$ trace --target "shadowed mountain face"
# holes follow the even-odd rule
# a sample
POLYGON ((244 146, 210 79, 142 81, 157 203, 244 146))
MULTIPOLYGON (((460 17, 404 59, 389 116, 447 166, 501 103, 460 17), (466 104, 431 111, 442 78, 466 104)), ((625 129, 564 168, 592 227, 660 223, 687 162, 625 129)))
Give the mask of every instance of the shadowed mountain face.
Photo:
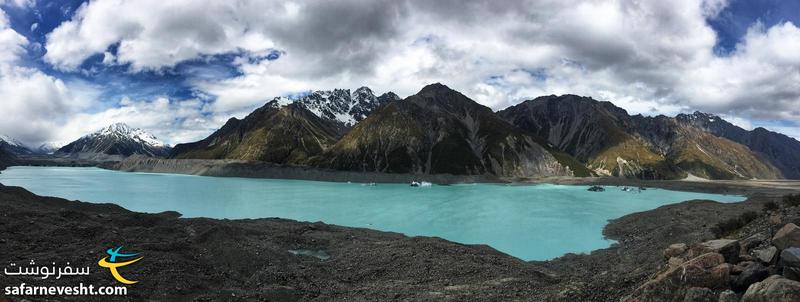
POLYGON ((645 178, 683 178, 689 173, 702 177, 720 179, 780 178, 782 173, 758 153, 745 146, 674 118, 662 116, 655 117, 629 116, 626 111, 607 102, 599 102, 589 98, 571 95, 542 97, 507 108, 498 114, 515 125, 544 137, 557 148, 574 156, 598 174, 645 178))
POLYGON ((292 103, 282 107, 277 100, 273 100, 250 114, 242 120, 232 118, 220 129, 207 138, 197 142, 185 144, 180 144, 174 147, 171 157, 176 158, 219 159, 230 159, 253 160, 284 164, 304 164, 308 159, 321 153, 335 143, 343 130, 338 124, 333 121, 320 118, 298 103, 292 103))
POLYGON ((679 122, 697 127, 705 130, 717 136, 726 138, 749 147, 749 148, 765 158, 773 165, 779 169, 785 178, 800 179, 800 142, 795 139, 782 134, 770 131, 760 127, 750 131, 744 129, 734 125, 717 116, 700 112, 696 112, 692 114, 680 114, 676 118, 679 122))
POLYGON ((168 155, 170 150, 169 146, 157 140, 154 136, 139 129, 135 129, 121 123, 117 123, 109 126, 94 133, 84 136, 73 142, 62 147, 56 151, 56 154, 65 155, 88 154, 99 154, 125 156, 137 154, 155 157, 164 157, 168 155))
POLYGON ((10 152, 3 148, 0 148, 0 170, 12 165, 16 162, 16 157, 10 152))
POLYGON ((417 94, 402 100, 393 102, 374 113, 358 124, 331 148, 317 164, 327 167, 344 170, 395 173, 448 174, 491 174, 505 176, 526 176, 571 175, 570 171, 542 146, 538 144, 536 138, 521 131, 498 117, 488 108, 441 84, 434 84, 425 87, 417 94))

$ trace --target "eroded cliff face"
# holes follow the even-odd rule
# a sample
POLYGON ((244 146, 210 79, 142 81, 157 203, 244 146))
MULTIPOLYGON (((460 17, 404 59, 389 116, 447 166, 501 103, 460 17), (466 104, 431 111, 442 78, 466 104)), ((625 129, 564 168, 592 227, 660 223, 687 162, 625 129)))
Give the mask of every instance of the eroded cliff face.
POLYGON ((537 138, 522 131, 499 118, 488 108, 441 84, 434 84, 425 87, 417 94, 400 101, 393 102, 358 124, 326 153, 318 165, 345 170, 396 173, 450 174, 469 175, 488 174, 525 177, 532 176, 571 175, 571 171, 547 150, 537 142, 537 138))
POLYGON ((686 177, 690 173, 704 178, 725 179, 782 178, 782 173, 763 156, 744 145, 716 135, 699 127, 665 116, 649 117, 628 115, 626 111, 608 102, 599 102, 590 98, 571 95, 542 97, 510 107, 497 114, 520 128, 544 137, 557 148, 573 156, 585 164, 597 174, 648 179, 670 179, 686 177))

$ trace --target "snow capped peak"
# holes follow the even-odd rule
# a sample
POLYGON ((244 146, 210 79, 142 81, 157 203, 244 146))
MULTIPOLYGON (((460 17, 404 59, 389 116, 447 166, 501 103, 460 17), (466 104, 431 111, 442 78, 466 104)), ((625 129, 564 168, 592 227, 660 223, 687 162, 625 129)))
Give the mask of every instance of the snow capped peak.
POLYGON ((167 145, 159 140, 153 135, 144 131, 144 130, 137 128, 133 128, 124 123, 115 123, 87 136, 89 137, 100 137, 111 136, 119 138, 127 138, 155 147, 165 147, 167 145))
POLYGON ((388 98, 377 98, 369 87, 360 87, 351 93, 349 89, 319 90, 294 98, 286 97, 278 97, 267 103, 274 108, 279 108, 292 103, 298 103, 319 117, 325 119, 336 121, 348 127, 354 126, 358 122, 364 119, 373 111, 385 103, 397 99, 392 97, 388 98))
POLYGON ((24 147, 24 145, 22 143, 17 140, 6 135, 0 134, 0 142, 4 142, 12 146, 19 147, 24 147))

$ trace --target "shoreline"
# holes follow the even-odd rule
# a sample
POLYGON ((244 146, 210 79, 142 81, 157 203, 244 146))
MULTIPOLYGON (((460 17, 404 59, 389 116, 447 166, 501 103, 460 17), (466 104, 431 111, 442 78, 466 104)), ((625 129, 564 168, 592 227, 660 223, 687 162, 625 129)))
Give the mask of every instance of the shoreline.
POLYGON ((42 157, 22 158, 9 166, 58 166, 93 167, 124 172, 169 173, 202 176, 283 179, 338 182, 371 183, 387 183, 408 184, 413 181, 425 181, 442 185, 464 183, 491 183, 515 185, 542 184, 651 187, 684 191, 710 193, 735 194, 761 188, 791 191, 800 184, 800 180, 775 179, 771 180, 706 180, 702 181, 686 180, 645 180, 633 178, 607 177, 575 177, 553 176, 534 178, 517 178, 488 175, 417 174, 403 174, 333 170, 302 166, 290 166, 259 162, 236 160, 172 159, 155 158, 135 155, 121 161, 98 161, 82 159, 55 157, 42 157))
MULTIPOLYGON (((397 233, 275 218, 221 220, 204 218, 178 218, 175 212, 148 214, 131 212, 113 204, 91 204, 16 192, 23 195, 25 200, 45 200, 68 212, 73 207, 96 209, 98 217, 123 213, 146 220, 165 220, 161 223, 143 225, 138 229, 155 230, 200 222, 214 224, 217 228, 228 229, 251 224, 266 224, 273 231, 287 227, 333 230, 347 236, 309 243, 305 230, 289 241, 278 238, 272 243, 291 249, 303 249, 302 241, 332 253, 331 246, 348 246, 351 237, 380 238, 381 245, 360 246, 357 250, 381 260, 374 265, 362 258, 346 256, 347 267, 370 271, 374 270, 389 271, 393 277, 383 276, 368 284, 359 283, 362 295, 366 292, 375 297, 417 299, 513 299, 556 300, 570 297, 596 301, 619 300, 651 277, 663 264, 661 250, 671 243, 680 242, 690 243, 712 239, 711 228, 716 223, 749 211, 760 211, 764 203, 778 200, 783 194, 800 192, 800 181, 713 181, 709 182, 663 181, 599 178, 558 178, 526 179, 514 185, 547 183, 568 185, 643 186, 675 190, 725 194, 739 194, 747 197, 744 201, 732 203, 692 200, 667 205, 648 211, 633 213, 610 220, 603 228, 603 237, 616 241, 609 247, 582 254, 569 253, 546 261, 525 261, 502 253, 484 245, 466 245, 432 237, 410 237, 397 233), (401 271, 414 271, 416 275, 404 279, 405 284, 416 284, 413 289, 392 287, 401 271), (420 273, 420 269, 430 270, 432 265, 437 268, 436 277, 441 281, 430 283, 428 275, 420 273), (488 276, 465 276, 477 269, 499 273, 488 276), (431 262, 413 262, 420 252, 432 258, 431 262), (411 266, 396 267, 398 261, 408 261, 411 266), (392 296, 379 296, 386 290, 389 285, 392 296), (383 248, 384 244, 401 248, 387 250, 383 248), (519 271, 526 272, 526 278, 514 274, 519 271), (459 270, 446 269, 455 265, 459 270), (496 280, 513 280, 505 283, 496 280)), ((365 297, 336 286, 323 286, 324 290, 312 291, 294 283, 290 286, 295 298, 340 299, 365 297), (314 296, 323 291, 323 296, 314 296)), ((39 205, 9 204, 7 199, 0 200, 0 207, 6 207, 11 215, 20 210, 56 221, 55 229, 68 230, 63 218, 44 215, 39 205)), ((318 264, 319 258, 290 256, 286 265, 275 269, 297 275, 308 270, 309 262, 318 264), (297 260, 305 270, 290 264, 297 260)), ((152 246, 172 246, 158 230, 155 234, 137 234, 149 253, 159 253, 158 249, 149 251, 152 246)), ((32 235, 22 239, 17 247, 47 244, 46 236, 32 235)), ((323 269, 305 277, 323 282, 331 273, 323 269)), ((221 254, 232 253, 231 247, 217 241, 217 252, 221 254)), ((10 190, 28 192, 23 189, 0 186, 0 196, 10 190)), ((264 240, 245 236, 243 240, 258 244, 264 240)), ((158 288, 151 288, 142 298, 158 293, 158 288)), ((176 256, 172 252, 160 254, 165 259, 176 256)), ((38 254, 26 254, 26 249, 15 249, 32 258, 38 254)), ((228 285, 219 291, 233 290, 233 285, 228 285)), ((189 267, 215 264, 193 263, 189 267)), ((189 234, 187 238, 181 239, 192 245, 189 234)), ((334 278, 349 278, 345 273, 334 278)), ((171 283, 169 277, 159 282, 171 283)), ((121 230, 116 236, 128 233, 121 230)), ((78 228, 85 223, 77 222, 78 228)), ((180 227, 175 231, 183 234, 180 227)))
POLYGON ((21 188, 0 186, 0 208, 11 220, 0 225, 0 229, 11 236, 0 244, 0 259, 52 259, 73 253, 84 255, 73 261, 96 261, 108 242, 123 242, 148 256, 148 263, 131 273, 151 282, 135 288, 134 298, 169 297, 171 301, 195 298, 222 298, 231 293, 252 299, 338 300, 371 297, 418 300, 544 300, 569 298, 598 301, 616 300, 630 293, 660 268, 663 262, 661 250, 673 242, 696 242, 711 238, 710 229, 715 223, 748 211, 759 210, 764 202, 772 200, 784 192, 752 192, 744 202, 729 203, 695 200, 680 202, 610 220, 603 230, 603 235, 617 242, 608 247, 583 254, 568 254, 546 261, 524 261, 483 245, 461 244, 434 237, 410 237, 398 233, 276 218, 238 219, 179 218, 180 214, 173 212, 150 214, 132 212, 114 204, 96 204, 35 195, 21 188), (255 274, 276 282, 251 284, 243 290, 240 283, 213 284, 218 273, 246 282, 248 276, 255 274), (293 254, 289 250, 323 251, 328 260, 293 254), (184 288, 179 296, 171 296, 162 288, 184 288), (180 262, 182 267, 165 272, 158 268, 180 262), (33 225, 24 235, 11 230, 33 225), (252 267, 252 258, 271 265, 252 267), (64 234, 67 238, 50 238, 53 232, 64 234), (191 276, 200 276, 187 281, 175 276, 191 276), (85 257, 86 249, 95 253, 85 257))

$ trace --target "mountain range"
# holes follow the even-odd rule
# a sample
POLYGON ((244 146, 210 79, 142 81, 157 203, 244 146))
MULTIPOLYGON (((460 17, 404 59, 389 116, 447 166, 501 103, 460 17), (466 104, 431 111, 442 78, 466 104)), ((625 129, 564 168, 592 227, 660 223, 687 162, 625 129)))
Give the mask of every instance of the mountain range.
POLYGON ((608 102, 599 102, 590 98, 571 95, 539 97, 502 110, 498 114, 516 126, 545 138, 557 148, 573 156, 599 175, 605 175, 651 179, 670 179, 686 177, 689 173, 699 177, 715 179, 749 179, 753 178, 768 179, 785 177, 782 171, 763 154, 759 151, 698 126, 681 116, 673 118, 664 116, 647 117, 640 115, 631 116, 624 110, 608 102))
MULTIPOLYGON (((403 99, 390 92, 377 96, 367 87, 310 92, 299 96, 274 98, 242 119, 231 118, 219 129, 203 140, 170 147, 140 129, 134 129, 122 124, 115 124, 79 139, 59 149, 55 155, 91 153, 127 156, 134 154, 181 159, 233 159, 361 172, 473 175, 491 175, 507 177, 570 176, 610 176, 649 179, 680 179, 691 175, 711 179, 757 179, 800 178, 800 142, 790 137, 761 128, 746 130, 734 125, 715 115, 698 112, 673 117, 633 115, 609 102, 573 95, 545 96, 526 101, 496 112, 439 83, 426 86, 416 94, 403 99)), ((12 155, 35 152, 8 138, 1 138, 0 145, 12 155)))

